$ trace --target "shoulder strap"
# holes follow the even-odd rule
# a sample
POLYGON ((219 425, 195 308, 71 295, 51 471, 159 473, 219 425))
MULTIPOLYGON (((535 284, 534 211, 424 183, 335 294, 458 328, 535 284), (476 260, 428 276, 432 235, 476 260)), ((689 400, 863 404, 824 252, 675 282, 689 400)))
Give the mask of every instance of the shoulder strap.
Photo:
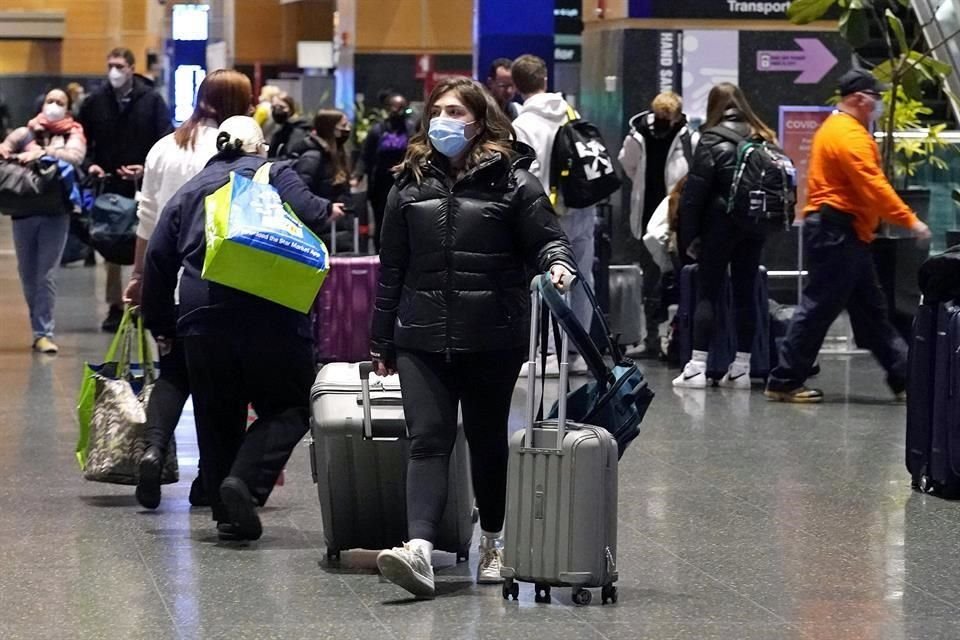
POLYGON ((692 167, 693 163, 693 156, 694 158, 691 136, 689 129, 685 128, 680 134, 683 151, 688 167, 692 167))
POLYGON ((263 184, 269 184, 270 171, 273 164, 272 162, 266 162, 258 168, 253 177, 253 182, 263 184))

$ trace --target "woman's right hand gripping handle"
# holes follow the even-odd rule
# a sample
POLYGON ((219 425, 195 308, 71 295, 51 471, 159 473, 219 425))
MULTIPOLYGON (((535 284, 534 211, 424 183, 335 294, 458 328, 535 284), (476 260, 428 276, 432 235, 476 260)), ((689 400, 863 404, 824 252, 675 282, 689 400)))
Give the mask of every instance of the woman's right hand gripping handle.
MULTIPOLYGON (((396 374, 397 373, 395 360, 378 353, 371 353, 372 367, 372 372, 378 376, 383 377, 396 374)), ((361 370, 361 376, 363 373, 361 370)))

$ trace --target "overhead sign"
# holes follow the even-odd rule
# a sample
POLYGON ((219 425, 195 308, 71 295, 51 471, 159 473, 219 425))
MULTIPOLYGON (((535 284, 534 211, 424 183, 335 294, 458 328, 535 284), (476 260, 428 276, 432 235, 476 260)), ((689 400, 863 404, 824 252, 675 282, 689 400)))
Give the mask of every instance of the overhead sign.
POLYGON ((837 59, 829 49, 817 38, 796 38, 795 42, 800 48, 799 50, 785 51, 757 51, 757 71, 764 72, 801 72, 794 81, 797 84, 815 84, 820 82, 824 77, 837 63, 837 59))
MULTIPOLYGON (((629 0, 629 16, 635 18, 695 18, 745 20, 775 20, 786 21, 786 11, 791 2, 782 0, 751 1, 737 0, 629 0)), ((827 18, 837 18, 836 10, 827 13, 827 18)))

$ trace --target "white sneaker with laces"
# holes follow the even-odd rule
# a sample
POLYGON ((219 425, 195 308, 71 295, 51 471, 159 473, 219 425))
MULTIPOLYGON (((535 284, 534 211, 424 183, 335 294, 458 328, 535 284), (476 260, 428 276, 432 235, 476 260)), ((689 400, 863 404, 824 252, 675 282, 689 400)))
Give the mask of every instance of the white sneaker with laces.
MULTIPOLYGON (((568 373, 571 375, 583 375, 589 373, 589 369, 585 359, 578 354, 570 354, 568 357, 568 373)), ((550 354, 547 359, 547 363, 545 371, 545 377, 559 377, 559 358, 554 354, 550 354)), ((539 370, 539 362, 537 366, 539 370)))
POLYGON ((751 384, 750 372, 749 365, 745 367, 735 362, 729 366, 727 373, 718 381, 718 386, 729 389, 744 390, 751 390, 751 384))
POLYGON ((384 578, 406 590, 418 598, 434 598, 435 591, 434 573, 430 559, 426 557, 422 549, 405 542, 404 546, 382 551, 377 555, 377 565, 384 578))
POLYGON ((706 375, 706 362, 692 361, 687 362, 681 374, 674 379, 672 383, 673 387, 678 388, 688 388, 705 389, 708 383, 706 375))
POLYGON ((477 584, 498 584, 503 582, 500 572, 503 564, 502 545, 502 539, 495 539, 491 540, 482 535, 479 550, 479 559, 477 575, 477 584))

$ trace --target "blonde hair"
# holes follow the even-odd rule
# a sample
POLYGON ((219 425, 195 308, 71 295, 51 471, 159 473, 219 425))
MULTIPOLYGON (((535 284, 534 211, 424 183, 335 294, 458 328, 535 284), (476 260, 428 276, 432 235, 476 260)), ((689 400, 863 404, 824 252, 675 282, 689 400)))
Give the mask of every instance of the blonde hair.
POLYGON ((424 168, 436 152, 430 143, 428 134, 432 118, 431 113, 436 101, 449 92, 454 92, 463 103, 475 116, 476 135, 472 140, 466 158, 466 171, 474 168, 491 155, 499 153, 506 159, 513 156, 512 143, 515 133, 510 122, 500 111, 492 97, 483 86, 468 77, 453 77, 439 83, 431 93, 424 107, 419 130, 410 140, 405 158, 396 171, 409 171, 418 183, 422 180, 424 168))
POLYGON ((671 91, 659 93, 653 100, 651 104, 651 109, 656 116, 671 119, 682 112, 682 97, 671 91))

